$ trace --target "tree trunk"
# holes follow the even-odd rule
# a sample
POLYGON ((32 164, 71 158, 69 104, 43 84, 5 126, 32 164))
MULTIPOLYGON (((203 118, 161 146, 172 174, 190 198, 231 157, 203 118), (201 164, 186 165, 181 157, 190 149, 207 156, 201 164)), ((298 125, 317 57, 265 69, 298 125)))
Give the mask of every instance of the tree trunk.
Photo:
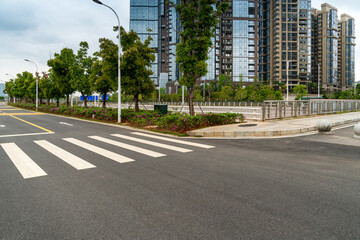
POLYGON ((47 105, 50 105, 50 99, 47 99, 47 105))
POLYGON ((59 99, 56 99, 56 104, 58 108, 59 106, 59 99))
POLYGON ((134 97, 135 103, 135 112, 139 112, 139 95, 135 95, 134 97))
POLYGON ((189 102, 189 112, 191 116, 194 116, 195 115, 194 106, 193 100, 194 96, 194 87, 192 87, 188 89, 189 91, 189 96, 188 94, 189 102))
POLYGON ((69 98, 69 94, 66 94, 66 102, 68 108, 70 104, 69 98))
MULTIPOLYGON (((103 95, 102 107, 105 108, 106 108, 106 93, 107 93, 106 91, 103 95)), ((99 97, 100 97, 100 96, 99 95, 99 97)))
POLYGON ((84 107, 87 108, 87 97, 89 96, 85 96, 82 92, 82 94, 84 101, 84 107))

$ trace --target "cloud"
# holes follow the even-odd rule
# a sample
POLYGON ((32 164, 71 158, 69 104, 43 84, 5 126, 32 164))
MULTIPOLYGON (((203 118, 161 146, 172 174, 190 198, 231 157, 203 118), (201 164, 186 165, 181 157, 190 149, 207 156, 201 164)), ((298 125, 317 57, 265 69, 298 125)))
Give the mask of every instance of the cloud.
MULTIPOLYGON (((15 75, 20 72, 27 71, 34 71, 33 67, 24 61, 24 58, 29 58, 38 64, 40 69, 47 70, 47 61, 50 57, 50 52, 53 57, 55 52, 60 52, 63 47, 72 48, 76 52, 81 41, 88 41, 91 53, 98 50, 98 39, 104 37, 116 41, 116 34, 112 30, 114 25, 118 25, 114 14, 107 8, 94 3, 92 0, 63 0, 59 1, 53 0, 0 0, 0 34, 1 38, 0 51, 0 79, 8 79, 5 73, 15 75)), ((110 6, 116 11, 120 18, 121 23, 127 30, 129 25, 129 4, 130 0, 102 0, 102 2, 110 6)))

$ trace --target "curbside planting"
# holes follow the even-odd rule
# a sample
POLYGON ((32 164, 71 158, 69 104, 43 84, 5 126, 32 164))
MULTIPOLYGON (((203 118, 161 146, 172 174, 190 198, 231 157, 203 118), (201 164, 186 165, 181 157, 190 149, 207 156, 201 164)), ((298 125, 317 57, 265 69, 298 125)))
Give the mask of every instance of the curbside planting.
MULTIPOLYGON (((122 124, 134 127, 177 134, 183 134, 189 131, 212 126, 224 125, 228 124, 241 123, 245 121, 245 117, 241 114, 237 113, 222 113, 216 114, 212 113, 200 114, 193 116, 186 114, 174 112, 170 112, 163 116, 159 111, 149 110, 148 111, 142 110, 136 112, 132 109, 122 109, 121 115, 122 117, 122 124)), ((89 119, 116 124, 117 120, 117 109, 111 108, 89 107, 88 108, 75 106, 71 107, 61 106, 57 107, 52 105, 39 105, 37 111, 55 114, 75 117, 89 119)), ((8 104, 16 107, 35 111, 35 104, 23 103, 8 104)))

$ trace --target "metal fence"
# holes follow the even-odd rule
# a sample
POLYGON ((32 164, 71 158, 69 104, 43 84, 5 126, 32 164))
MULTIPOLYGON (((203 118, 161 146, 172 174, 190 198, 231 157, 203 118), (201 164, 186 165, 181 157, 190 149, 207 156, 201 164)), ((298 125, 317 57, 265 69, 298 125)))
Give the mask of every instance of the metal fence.
POLYGON ((325 114, 335 113, 339 112, 343 112, 360 111, 360 100, 311 100, 309 101, 265 101, 262 106, 262 120, 273 119, 279 119, 293 117, 305 116, 325 114))

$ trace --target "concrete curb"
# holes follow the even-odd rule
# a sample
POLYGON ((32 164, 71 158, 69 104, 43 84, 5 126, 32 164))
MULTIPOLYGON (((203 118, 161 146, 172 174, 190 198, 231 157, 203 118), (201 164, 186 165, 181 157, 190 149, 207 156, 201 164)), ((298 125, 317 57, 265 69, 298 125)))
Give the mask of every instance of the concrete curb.
MULTIPOLYGON (((317 126, 313 126, 309 127, 295 129, 283 130, 276 130, 242 131, 203 131, 199 130, 191 131, 187 132, 187 135, 194 137, 211 137, 215 138, 230 137, 234 138, 239 137, 264 137, 285 136, 289 136, 306 133, 310 132, 317 131, 317 126)), ((360 118, 355 118, 357 119, 345 120, 331 123, 333 127, 338 126, 345 125, 353 123, 360 122, 360 118)))

